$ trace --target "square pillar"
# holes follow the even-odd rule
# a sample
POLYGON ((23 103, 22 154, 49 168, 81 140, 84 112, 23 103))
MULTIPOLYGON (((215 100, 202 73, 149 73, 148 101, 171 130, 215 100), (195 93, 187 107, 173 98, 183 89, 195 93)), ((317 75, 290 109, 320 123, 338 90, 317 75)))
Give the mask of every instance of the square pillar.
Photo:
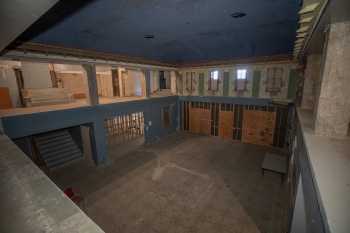
POLYGON ((93 157, 94 160, 97 165, 104 165, 108 164, 107 146, 107 142, 106 129, 105 130, 103 119, 96 119, 96 121, 92 123, 92 125, 91 130, 92 128, 91 137, 91 141, 93 157))
POLYGON ((0 118, 0 135, 4 134, 4 130, 2 122, 2 118, 0 118))
POLYGON ((331 24, 328 37, 328 41, 325 49, 323 74, 321 80, 321 85, 318 102, 316 107, 315 118, 315 133, 322 136, 339 137, 343 137, 347 136, 348 132, 350 117, 350 97, 349 99, 350 88, 350 21, 331 24))
POLYGON ((93 64, 83 64, 82 66, 85 70, 86 71, 88 84, 89 104, 93 106, 94 105, 98 105, 99 103, 98 91, 96 73, 96 66, 93 64))
POLYGON ((304 77, 304 81, 302 99, 301 108, 303 109, 314 110, 316 101, 317 101, 318 92, 317 90, 320 85, 321 73, 321 54, 310 54, 307 58, 306 69, 305 67, 304 77))

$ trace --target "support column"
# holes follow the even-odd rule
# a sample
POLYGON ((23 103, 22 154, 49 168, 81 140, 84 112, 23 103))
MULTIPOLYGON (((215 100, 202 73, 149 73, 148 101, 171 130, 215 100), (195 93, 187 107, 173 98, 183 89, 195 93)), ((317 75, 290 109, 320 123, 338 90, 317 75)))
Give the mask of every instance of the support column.
POLYGON ((176 75, 175 71, 170 71, 171 87, 171 92, 174 96, 175 95, 177 94, 176 79, 176 75))
POLYGON ((85 70, 86 71, 88 84, 89 104, 93 106, 93 105, 97 105, 99 104, 98 91, 96 73, 96 66, 92 64, 83 64, 82 66, 85 70))
POLYGON ((4 134, 4 130, 2 122, 2 118, 0 118, 0 135, 4 134))
POLYGON ((350 90, 350 28, 350 21, 346 22, 341 22, 330 25, 327 47, 325 50, 324 68, 322 78, 320 92, 315 114, 315 133, 319 135, 334 137, 343 137, 347 136, 348 132, 350 117, 350 100, 349 96, 350 90))
POLYGON ((312 54, 307 57, 307 61, 305 70, 304 75, 304 80, 303 91, 301 107, 303 109, 314 110, 315 106, 315 104, 317 101, 316 97, 318 96, 317 90, 320 85, 321 67, 321 54, 312 54))
POLYGON ((143 71, 145 76, 145 82, 146 94, 146 98, 149 98, 151 93, 151 70, 148 69, 143 71))
POLYGON ((96 164, 99 165, 107 164, 108 159, 107 154, 107 142, 106 131, 104 125, 103 119, 97 119, 92 125, 91 130, 92 128, 91 137, 91 142, 92 146, 93 158, 96 164))

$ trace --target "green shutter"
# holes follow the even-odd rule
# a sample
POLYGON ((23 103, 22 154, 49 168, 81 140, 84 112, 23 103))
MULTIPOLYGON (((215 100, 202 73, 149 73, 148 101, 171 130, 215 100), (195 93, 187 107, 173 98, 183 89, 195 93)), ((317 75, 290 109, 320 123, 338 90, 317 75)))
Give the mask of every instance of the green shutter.
POLYGON ((252 96, 258 98, 259 96, 260 87, 261 71, 259 70, 254 70, 253 75, 253 83, 252 92, 252 96))
POLYGON ((199 76, 199 95, 202 96, 204 95, 204 73, 200 73, 199 76))
POLYGON ((288 89, 288 93, 287 98, 290 99, 294 100, 296 96, 297 86, 299 76, 297 70, 293 69, 291 69, 289 75, 288 89))
POLYGON ((228 96, 229 94, 229 72, 224 72, 223 79, 223 96, 228 96))

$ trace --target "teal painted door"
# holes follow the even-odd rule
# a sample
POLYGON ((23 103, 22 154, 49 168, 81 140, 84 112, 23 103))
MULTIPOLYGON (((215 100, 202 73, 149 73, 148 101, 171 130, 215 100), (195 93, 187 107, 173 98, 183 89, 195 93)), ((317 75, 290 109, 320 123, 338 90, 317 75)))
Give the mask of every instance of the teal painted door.
POLYGON ((199 95, 202 96, 204 95, 204 73, 200 73, 199 76, 199 95))
POLYGON ((224 72, 223 79, 223 96, 228 96, 229 94, 229 72, 224 72))
POLYGON ((253 83, 252 92, 252 96, 258 98, 259 96, 260 87, 261 71, 259 70, 254 70, 253 75, 253 83))

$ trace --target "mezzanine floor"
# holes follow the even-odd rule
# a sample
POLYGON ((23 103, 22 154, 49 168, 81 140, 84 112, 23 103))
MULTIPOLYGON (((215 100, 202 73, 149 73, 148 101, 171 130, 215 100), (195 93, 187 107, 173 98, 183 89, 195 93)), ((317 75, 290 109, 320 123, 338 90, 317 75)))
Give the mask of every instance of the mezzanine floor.
MULTIPOLYGON (((71 103, 56 104, 41 106, 25 107, 21 108, 1 109, 0 110, 0 116, 4 117, 20 115, 31 114, 41 112, 46 112, 50 111, 63 110, 76 108, 89 106, 89 105, 86 99, 80 99, 82 100, 77 100, 71 103)), ((114 103, 132 101, 139 100, 143 100, 146 98, 144 97, 125 97, 115 98, 99 97, 99 103, 102 104, 109 104, 114 103)))

